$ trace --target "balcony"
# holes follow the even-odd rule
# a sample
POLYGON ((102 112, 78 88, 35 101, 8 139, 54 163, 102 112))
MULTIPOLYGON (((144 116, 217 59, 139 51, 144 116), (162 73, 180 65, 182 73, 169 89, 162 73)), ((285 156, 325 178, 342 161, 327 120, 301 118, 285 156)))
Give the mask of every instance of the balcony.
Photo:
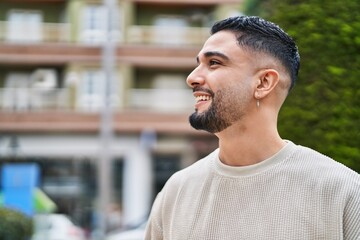
POLYGON ((201 27, 177 27, 155 26, 131 26, 128 30, 128 36, 127 41, 128 43, 141 44, 167 45, 191 45, 199 46, 203 44, 205 40, 209 37, 209 28, 201 27))
POLYGON ((194 98, 190 89, 132 89, 128 91, 129 101, 128 107, 135 109, 146 109, 151 111, 172 112, 190 112, 193 108, 194 102, 194 98))
MULTIPOLYGON (((45 66, 54 65, 65 65, 71 62, 84 63, 100 63, 101 59, 101 47, 95 44, 71 42, 70 33, 70 28, 68 24, 46 23, 42 25, 42 29, 39 34, 32 34, 28 31, 23 31, 20 35, 16 35, 9 37, 6 28, 6 22, 0 22, 0 64, 5 65, 41 65, 45 66)), ((195 58, 200 46, 208 36, 208 28, 196 28, 186 27, 180 30, 176 28, 169 29, 165 27, 145 26, 131 26, 128 30, 126 44, 119 44, 117 47, 117 61, 123 63, 129 63, 137 66, 158 67, 176 67, 192 69, 196 65, 195 58)))
MULTIPOLYGON (((140 26, 132 25, 128 29, 126 42, 131 44, 160 45, 177 45, 200 46, 209 37, 209 28, 203 27, 176 27, 154 26, 140 26)), ((36 27, 28 28, 26 24, 22 25, 10 26, 9 22, 4 21, 0 21, 0 42, 15 43, 71 43, 70 26, 68 23, 43 23, 36 27)), ((115 41, 119 43, 121 38, 122 37, 117 33, 115 41)), ((93 44, 98 45, 101 41, 93 44)), ((84 42, 85 45, 89 45, 89 43, 84 42)), ((85 32, 82 34, 89 34, 85 32)))
POLYGON ((17 24, 13 27, 10 22, 4 21, 0 21, 0 41, 4 42, 19 43, 51 43, 70 42, 70 25, 66 23, 42 23, 38 26, 35 26, 28 28, 26 24, 17 24))
MULTIPOLYGON (((179 5, 201 5, 201 6, 205 5, 209 5, 228 4, 238 4, 242 2, 244 0, 221 0, 223 1, 215 0, 170 0, 172 1, 166 0, 132 0, 132 1, 137 3, 152 4, 161 4, 172 5, 170 4, 179 5)), ((46 0, 48 1, 50 0, 46 0)))
POLYGON ((62 110, 71 108, 71 103, 70 98, 69 89, 42 89, 32 88, 34 89, 26 88, 7 88, 3 89, 0 89, 0 111, 20 112, 56 110, 62 110))
MULTIPOLYGON (((23 88, 7 88, 3 89, 0 89, 0 111, 5 112, 23 112, 66 111, 73 111, 95 113, 100 111, 101 96, 75 96, 71 94, 70 89, 62 88, 51 89, 23 88), (77 104, 75 104, 76 99, 77 97, 77 104)), ((188 112, 193 108, 194 100, 191 90, 185 89, 130 89, 127 93, 127 103, 123 109, 140 110, 145 110, 155 112, 168 112, 177 113, 188 112)), ((114 107, 115 111, 120 109, 114 107)), ((117 96, 116 101, 119 101, 117 96)))
MULTIPOLYGON (((100 118, 99 109, 96 111, 79 106, 75 104, 76 98, 69 89, 54 89, 43 92, 39 89, 15 89, 8 88, 4 89, 0 89, 0 132, 31 132, 35 131, 40 132, 77 132, 81 133, 98 132, 100 125, 100 118)), ((178 134, 193 134, 202 135, 204 133, 193 130, 188 123, 188 116, 193 110, 194 100, 191 90, 181 89, 132 89, 127 91, 128 97, 128 103, 122 108, 114 111, 114 131, 123 133, 140 132, 144 129, 153 129, 158 132, 162 132, 178 134)))

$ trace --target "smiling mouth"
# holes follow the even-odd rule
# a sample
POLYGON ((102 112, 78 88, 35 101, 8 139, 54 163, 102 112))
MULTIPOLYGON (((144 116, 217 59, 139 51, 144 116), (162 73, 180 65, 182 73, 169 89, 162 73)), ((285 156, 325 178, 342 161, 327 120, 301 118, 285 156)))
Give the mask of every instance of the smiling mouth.
POLYGON ((203 102, 203 101, 207 101, 211 100, 211 96, 207 95, 199 95, 195 97, 196 101, 196 103, 203 102))

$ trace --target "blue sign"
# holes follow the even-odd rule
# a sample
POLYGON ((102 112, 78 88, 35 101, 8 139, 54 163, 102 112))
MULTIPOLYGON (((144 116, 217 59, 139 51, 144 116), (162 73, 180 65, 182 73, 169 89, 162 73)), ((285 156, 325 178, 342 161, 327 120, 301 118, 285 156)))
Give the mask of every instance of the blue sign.
POLYGON ((33 200, 35 192, 35 188, 39 185, 39 179, 40 171, 38 165, 33 163, 21 163, 17 164, 5 164, 2 169, 2 175, 3 197, 3 205, 6 207, 16 209, 28 215, 33 215, 34 211, 34 207, 33 200))

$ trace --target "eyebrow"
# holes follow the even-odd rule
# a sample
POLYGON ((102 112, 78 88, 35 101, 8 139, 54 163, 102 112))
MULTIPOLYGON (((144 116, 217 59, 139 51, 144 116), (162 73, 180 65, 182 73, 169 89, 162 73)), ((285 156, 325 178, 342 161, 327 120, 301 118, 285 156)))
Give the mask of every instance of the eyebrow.
MULTIPOLYGON (((231 59, 230 58, 224 54, 220 52, 216 51, 207 51, 209 52, 205 52, 203 55, 207 58, 215 56, 219 57, 227 61, 231 59)), ((197 56, 196 59, 197 63, 199 63, 199 56, 197 56)))

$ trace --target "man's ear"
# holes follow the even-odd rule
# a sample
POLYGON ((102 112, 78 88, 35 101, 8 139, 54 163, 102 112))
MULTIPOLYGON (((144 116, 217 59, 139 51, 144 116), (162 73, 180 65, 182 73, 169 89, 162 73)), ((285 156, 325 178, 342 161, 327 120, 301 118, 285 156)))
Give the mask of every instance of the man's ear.
POLYGON ((256 85, 255 94, 255 98, 257 99, 261 99, 265 97, 271 93, 279 82, 280 78, 279 74, 276 70, 272 69, 262 69, 257 76, 258 78, 256 85))

